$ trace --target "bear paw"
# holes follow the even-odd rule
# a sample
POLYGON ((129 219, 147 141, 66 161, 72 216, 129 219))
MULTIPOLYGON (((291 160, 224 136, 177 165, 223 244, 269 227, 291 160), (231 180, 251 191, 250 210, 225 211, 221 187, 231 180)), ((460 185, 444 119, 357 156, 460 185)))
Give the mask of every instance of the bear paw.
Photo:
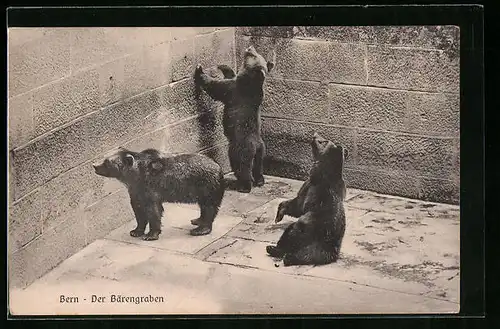
POLYGON ((286 254, 283 258, 283 263, 285 267, 288 266, 298 265, 298 263, 296 257, 292 254, 286 254))
POLYGON ((201 224, 201 218, 198 218, 191 220, 191 224, 197 226, 201 224))
POLYGON ((143 236, 143 240, 148 241, 158 240, 159 238, 160 232, 155 231, 151 232, 151 231, 149 232, 143 236))
POLYGON ((142 237, 140 236, 144 235, 144 231, 139 230, 135 229, 131 231, 130 230, 130 235, 133 237, 142 237))
POLYGON ((279 258, 283 257, 283 252, 278 248, 276 246, 268 245, 267 247, 266 245, 266 250, 269 255, 273 257, 279 258))
POLYGON ((196 228, 191 230, 190 233, 191 235, 196 236, 206 235, 212 232, 212 227, 210 226, 200 226, 196 228))
POLYGON ((262 177, 257 179, 256 179, 254 184, 256 187, 260 187, 264 185, 265 184, 265 180, 264 177, 262 177))

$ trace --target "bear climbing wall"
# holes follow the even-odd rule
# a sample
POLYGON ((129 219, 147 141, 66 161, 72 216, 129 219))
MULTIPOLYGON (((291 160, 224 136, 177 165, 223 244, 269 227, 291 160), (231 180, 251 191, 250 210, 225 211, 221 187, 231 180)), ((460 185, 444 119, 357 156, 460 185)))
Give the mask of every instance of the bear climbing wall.
POLYGON ((8 29, 8 48, 9 183, 9 278, 11 286, 25 286, 86 245, 108 233, 113 229, 134 218, 126 191, 118 182, 96 176, 91 163, 119 145, 136 150, 153 147, 169 152, 202 152, 214 157, 227 170, 226 141, 223 135, 221 123, 222 106, 203 94, 198 97, 192 78, 197 62, 208 68, 222 62, 235 69, 235 52, 234 28, 76 28, 8 29))
POLYGON ((332 140, 344 144, 350 151, 345 173, 347 185, 351 187, 437 202, 458 203, 459 197, 459 28, 454 26, 422 27, 245 27, 236 29, 237 57, 248 44, 254 44, 258 51, 264 54, 275 48, 277 55, 276 67, 266 81, 265 98, 263 105, 263 136, 267 145, 267 158, 265 168, 267 174, 303 179, 307 176, 312 161, 309 142, 313 132, 317 131, 332 140))

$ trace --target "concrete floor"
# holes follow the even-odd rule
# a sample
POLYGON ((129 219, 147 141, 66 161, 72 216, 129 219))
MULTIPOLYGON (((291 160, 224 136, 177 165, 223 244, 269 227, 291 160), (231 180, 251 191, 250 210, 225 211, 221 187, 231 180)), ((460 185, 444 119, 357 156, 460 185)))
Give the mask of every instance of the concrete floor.
POLYGON ((196 206, 167 204, 163 224, 163 232, 159 240, 146 242, 129 236, 129 232, 136 224, 131 222, 113 231, 105 238, 94 242, 25 289, 10 291, 10 307, 12 314, 76 315, 91 314, 286 314, 454 313, 459 311, 459 207, 407 199, 350 189, 346 198, 347 228, 340 259, 337 263, 323 266, 298 266, 285 268, 282 263, 266 255, 265 246, 278 240, 283 230, 294 219, 287 217, 279 224, 273 224, 278 203, 294 196, 303 182, 267 176, 266 186, 254 189, 250 195, 227 190, 220 214, 216 219, 213 232, 208 236, 194 237, 189 235, 190 220, 197 217, 199 212, 196 206), (110 302, 111 295, 134 296, 158 296, 164 298, 161 302, 125 303, 110 302), (75 303, 60 302, 60 295, 79 298, 75 303), (96 297, 105 297, 96 302, 96 297))

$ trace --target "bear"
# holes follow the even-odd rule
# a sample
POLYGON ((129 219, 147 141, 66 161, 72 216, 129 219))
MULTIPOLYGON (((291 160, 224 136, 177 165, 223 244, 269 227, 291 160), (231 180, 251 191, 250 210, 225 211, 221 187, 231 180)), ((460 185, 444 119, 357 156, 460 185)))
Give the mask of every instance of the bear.
POLYGON ((161 232, 161 220, 164 209, 162 203, 166 202, 179 203, 197 203, 200 208, 200 217, 190 222, 197 227, 190 231, 191 235, 198 236, 211 233, 213 223, 218 212, 224 195, 225 188, 223 168, 208 156, 195 153, 194 154, 184 153, 173 155, 167 155, 155 149, 146 149, 137 153, 121 147, 116 152, 99 163, 93 163, 95 173, 103 177, 114 178, 121 182, 127 187, 131 204, 137 223, 137 227, 129 233, 134 237, 141 237, 145 240, 157 240, 161 232), (147 224, 149 224, 149 232, 144 235, 147 224))
POLYGON ((202 66, 198 65, 195 71, 195 83, 204 90, 211 98, 224 104, 223 121, 223 127, 224 133, 229 143, 228 155, 231 168, 236 178, 236 190, 245 193, 249 193, 253 186, 262 186, 265 182, 263 174, 263 162, 266 150, 264 142, 261 137, 260 108, 263 98, 263 85, 267 74, 274 68, 276 55, 273 51, 271 61, 266 61, 263 56, 258 53, 252 45, 245 49, 243 63, 237 75, 228 65, 219 65, 218 69, 225 75, 223 79, 214 78, 204 73, 202 66))
POLYGON ((275 246, 271 245, 266 246, 266 251, 270 256, 283 259, 284 266, 299 265, 324 265, 337 261, 345 232, 346 218, 343 204, 346 193, 346 188, 343 173, 344 162, 348 155, 347 149, 322 137, 318 133, 314 133, 311 144, 314 162, 308 178, 300 188, 295 198, 281 202, 274 222, 280 222, 285 214, 299 219, 287 227, 275 246))

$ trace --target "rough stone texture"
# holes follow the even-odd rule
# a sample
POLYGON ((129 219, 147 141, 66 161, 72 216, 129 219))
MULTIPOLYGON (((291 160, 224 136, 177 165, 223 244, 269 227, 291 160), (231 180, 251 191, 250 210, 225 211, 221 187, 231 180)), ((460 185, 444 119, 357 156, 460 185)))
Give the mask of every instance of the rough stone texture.
POLYGON ((69 122, 78 117, 99 109, 99 73, 93 69, 79 74, 63 79, 42 87, 34 91, 33 100, 33 116, 35 135, 38 136, 69 122))
POLYGON ((69 218, 77 218, 82 215, 83 210, 93 204, 112 193, 125 187, 115 179, 109 179, 96 175, 92 166, 92 162, 86 162, 81 165, 68 171, 52 180, 43 186, 40 191, 41 197, 42 215, 42 219, 44 230, 57 226, 61 222, 69 218))
MULTIPOLYGON (((323 123, 314 127, 318 133, 325 134, 333 126, 337 129, 350 126, 348 146, 351 158, 348 162, 348 169, 352 169, 353 186, 388 193, 413 197, 437 198, 436 200, 458 200, 458 190, 453 187, 459 186, 459 147, 450 140, 459 136, 459 28, 455 26, 361 26, 357 27, 295 26, 275 27, 236 27, 236 58, 241 63, 244 49, 251 44, 264 56, 274 50, 277 55, 275 68, 267 80, 262 111, 264 119, 263 130, 265 140, 269 145, 265 162, 267 173, 283 177, 306 178, 310 167, 310 148, 307 144, 309 133, 300 128, 308 122, 323 123), (442 180, 453 182, 451 186, 420 186, 420 176, 429 178, 428 184, 442 180), (286 119, 279 123, 270 119, 286 119), (284 155, 284 150, 289 151, 290 156, 284 155), (445 197, 448 192, 456 194, 445 197)), ((344 139, 335 135, 339 143, 344 139)))
POLYGON ((350 43, 386 44, 396 46, 406 46, 422 48, 430 48, 444 50, 451 58, 459 56, 459 45, 460 41, 459 26, 447 26, 286 26, 264 27, 239 27, 235 30, 237 34, 249 36, 258 36, 288 38, 301 38, 334 41, 350 43))
POLYGON ((171 72, 170 81, 178 81, 184 78, 192 77, 196 66, 195 58, 194 45, 195 45, 194 40, 190 39, 185 40, 175 40, 170 43, 170 54, 171 72))
POLYGON ((124 79, 123 96, 125 99, 135 95, 140 94, 148 90, 153 89, 166 84, 170 81, 169 54, 170 48, 170 44, 164 43, 153 47, 147 48, 146 51, 139 51, 139 52, 124 58, 124 79))
POLYGON ((207 68, 216 66, 222 64, 228 65, 234 69, 234 29, 226 29, 228 30, 218 31, 209 34, 197 36, 195 39, 195 55, 197 63, 207 68))
MULTIPOLYGON (((69 31, 65 29, 58 29, 44 36, 25 42, 20 45, 11 45, 9 40, 8 55, 8 88, 10 97, 23 93, 66 76, 70 71, 70 64, 69 66, 70 54, 69 31)), ((15 34, 9 34, 9 38, 16 39, 18 38, 15 34)))
POLYGON ((18 96, 14 97, 8 99, 8 104, 9 112, 8 110, 9 140, 9 149, 12 149, 26 143, 34 137, 33 116, 33 94, 29 92, 18 96))
POLYGON ((130 199, 126 188, 101 199, 100 201, 86 208, 83 215, 77 219, 85 221, 85 237, 87 242, 91 242, 103 237, 113 230, 130 221, 135 219, 133 211, 130 203, 130 199))
POLYGON ((317 82, 303 81, 294 81, 278 79, 268 79, 265 84, 265 94, 262 109, 262 115, 284 118, 321 122, 325 122, 329 116, 327 109, 328 105, 328 85, 317 82))
POLYGON ((81 233, 85 231, 85 221, 80 218, 69 219, 52 229, 47 231, 21 249, 9 255, 8 260, 9 287, 25 287, 44 274, 56 266, 65 259, 79 251, 87 244, 86 239, 86 235, 81 233))
POLYGON ((440 51, 423 49, 411 49, 391 47, 375 46, 369 46, 367 59, 368 77, 368 84, 372 85, 403 89, 428 91, 449 92, 459 93, 459 59, 450 60, 450 58, 440 51))
MULTIPOLYGON (((391 170, 387 171, 372 171, 360 168, 349 168, 345 170, 345 178, 347 187, 365 189, 382 193, 413 198, 420 198, 420 178, 404 172, 391 170)), ((445 201, 443 200, 436 199, 436 201, 445 201)))
POLYGON ((11 208, 9 220, 15 224, 11 226, 9 252, 17 251, 12 270, 21 285, 27 284, 85 244, 103 236, 132 217, 126 217, 132 213, 116 212, 115 206, 131 211, 130 204, 123 204, 123 187, 115 181, 101 178, 94 173, 91 163, 122 146, 139 151, 150 147, 175 152, 183 151, 204 152, 219 160, 227 170, 227 158, 222 156, 226 147, 221 124, 221 103, 214 101, 204 93, 196 90, 192 78, 197 61, 234 64, 234 28, 212 27, 186 28, 84 28, 9 30, 9 146, 10 150, 9 201, 21 200, 11 208), (29 208, 22 197, 36 190, 39 224, 37 229, 31 224, 29 208), (47 247, 57 250, 67 244, 69 248, 55 256, 47 251, 39 252, 47 247), (67 243, 73 229, 83 234, 71 243, 67 243), (39 258, 36 262, 30 261, 36 254, 39 258), (66 230, 68 235, 59 237, 66 230), (15 274, 23 269, 23 275, 15 274), (47 265, 36 265, 45 261, 47 265))
MULTIPOLYGON (((347 226, 339 260, 335 263, 322 266, 300 266, 284 267, 281 261, 265 254, 266 245, 275 243, 287 225, 297 220, 285 215, 282 223, 275 224, 274 219, 279 202, 296 194, 302 182, 266 176, 267 184, 246 194, 229 191, 210 235, 198 237, 190 236, 188 230, 194 227, 188 222, 200 214, 196 205, 165 204, 162 233, 159 240, 149 241, 130 237, 129 232, 136 224, 131 220, 70 258, 25 289, 10 289, 10 311, 15 314, 219 314, 314 314, 457 313, 460 305, 460 234, 459 207, 402 198, 349 189, 346 204, 347 226), (164 303, 109 303, 109 295, 118 293, 127 296, 164 296, 164 303), (57 298, 60 294, 80 297, 79 303, 59 303, 57 298), (89 300, 92 294, 106 296, 107 301, 96 306, 89 300)), ((121 213, 107 212, 105 217, 114 222, 109 216, 123 217, 121 213)), ((125 196, 118 196, 113 202, 126 203, 125 196)))
POLYGON ((55 177, 64 171, 79 164, 88 159, 92 151, 84 148, 88 140, 86 131, 85 120, 79 120, 52 133, 43 138, 35 140, 29 144, 12 152, 12 159, 16 174, 15 177, 15 188, 14 192, 16 200, 25 194, 55 177))
POLYGON ((38 191, 34 191, 9 207, 9 221, 8 225, 9 231, 8 243, 9 247, 9 254, 11 254, 31 241, 42 233, 41 209, 40 194, 38 191))
POLYGON ((404 170, 411 174, 415 174, 424 175, 432 177, 447 177, 451 175, 454 169, 453 162, 453 140, 442 138, 431 138, 419 136, 362 130, 357 134, 357 164, 375 169, 404 170))
POLYGON ((269 60, 273 49, 276 53, 276 64, 271 76, 280 78, 301 80, 324 81, 344 83, 366 84, 366 74, 364 61, 366 50, 364 45, 335 43, 320 41, 288 39, 252 37, 247 37, 243 36, 238 42, 237 50, 238 66, 242 62, 244 49, 252 44, 259 53, 269 60))

